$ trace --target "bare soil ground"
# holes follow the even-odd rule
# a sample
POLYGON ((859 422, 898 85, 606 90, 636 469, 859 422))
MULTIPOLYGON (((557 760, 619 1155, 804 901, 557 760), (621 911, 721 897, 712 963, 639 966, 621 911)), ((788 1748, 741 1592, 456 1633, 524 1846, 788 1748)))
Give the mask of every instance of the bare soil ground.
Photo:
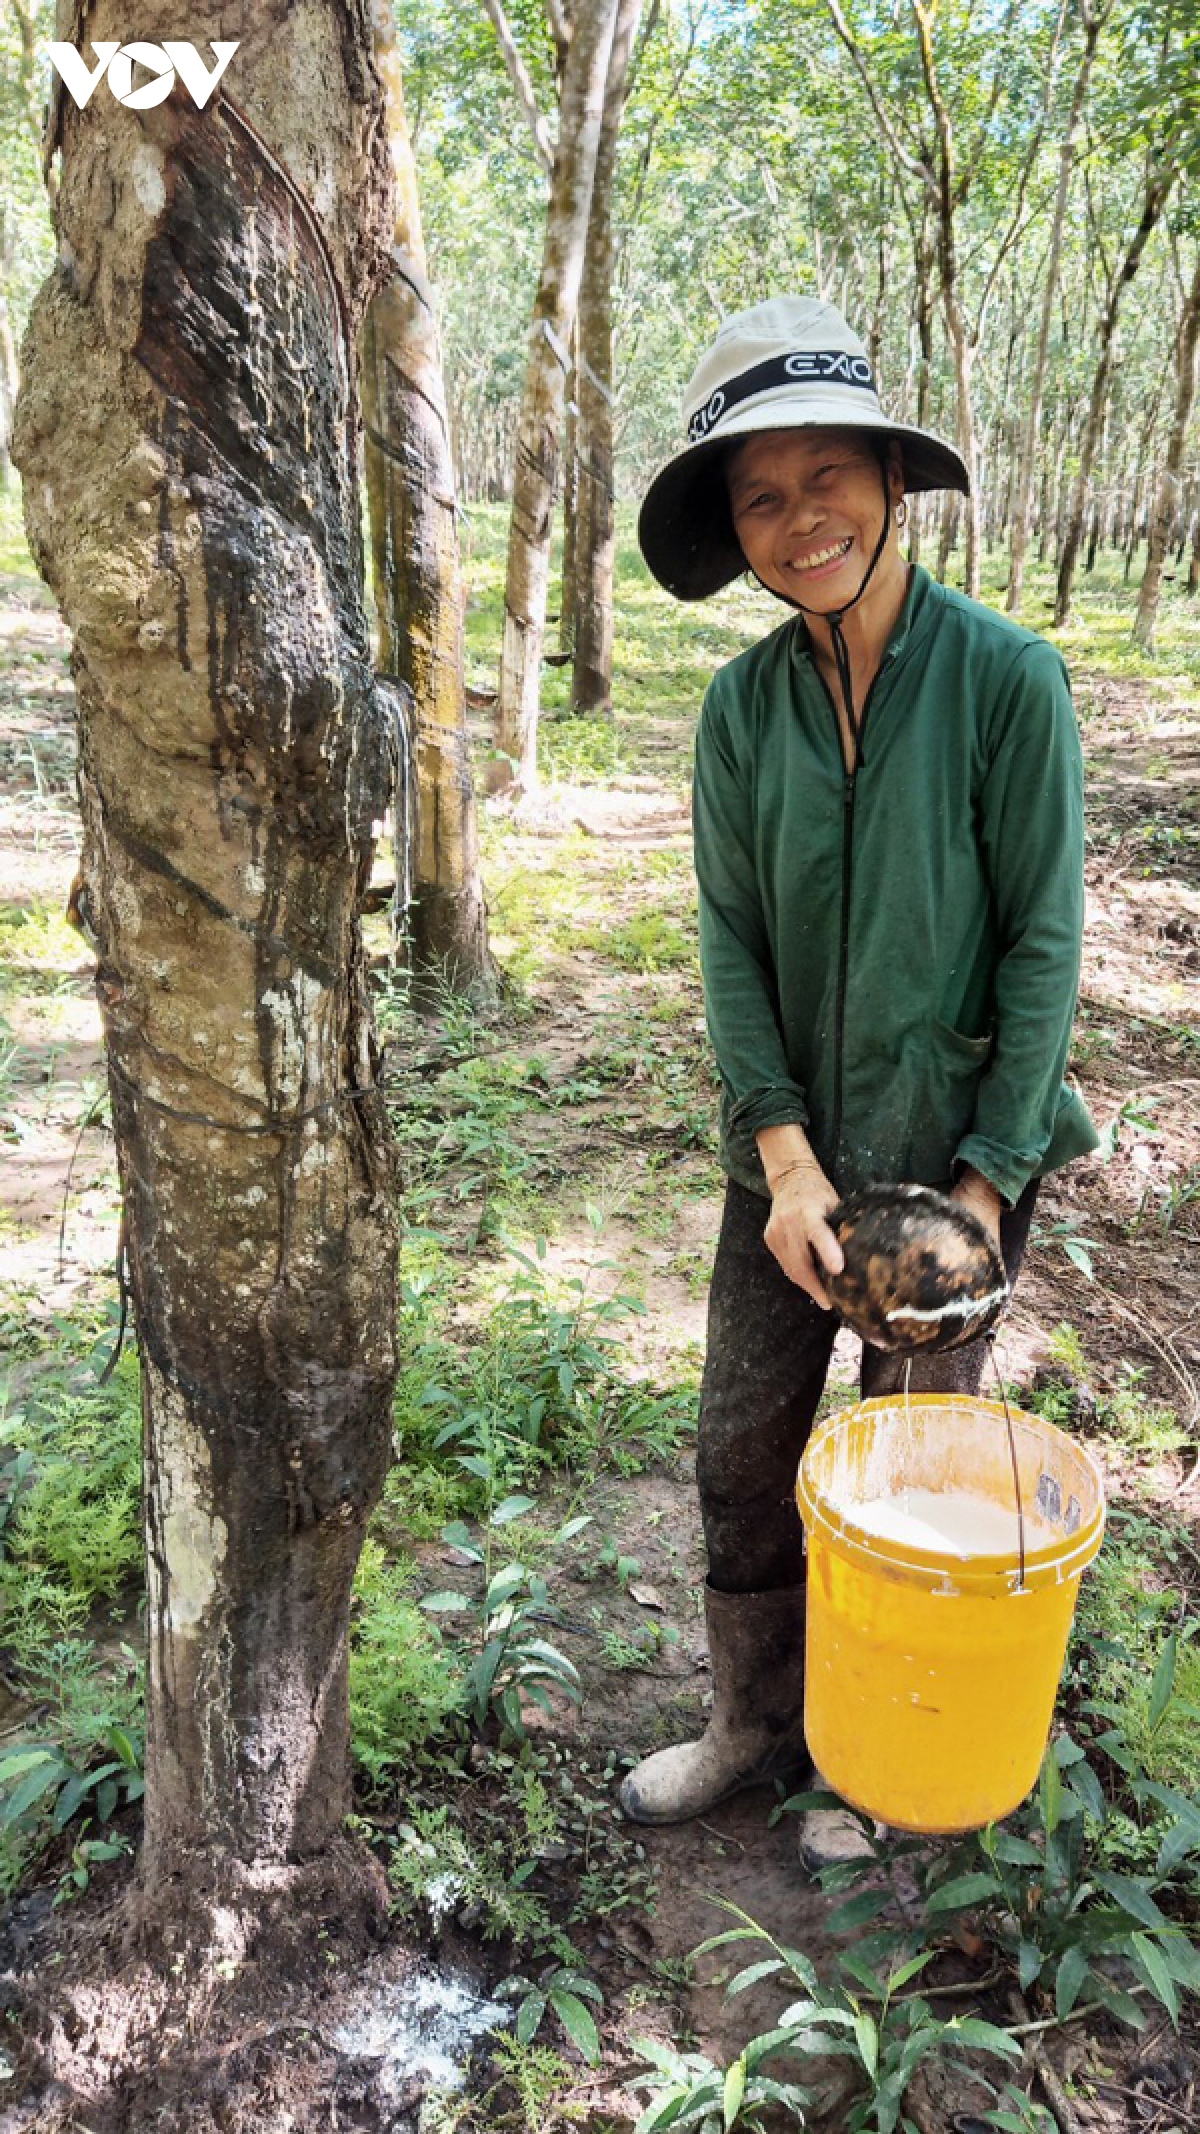
MULTIPOLYGON (((1074 1068, 1112 1148, 1047 1182, 1027 1268, 1002 1341, 1006 1374, 1026 1382, 1061 1321, 1080 1330, 1095 1383, 1115 1389, 1133 1366, 1143 1395, 1175 1409, 1190 1443, 1156 1462, 1113 1463, 1112 1492, 1189 1521, 1200 1584, 1200 778, 1197 707, 1166 684, 1077 676, 1090 786, 1089 928, 1074 1068), (1091 1258, 1091 1279, 1066 1248, 1091 1258)), ((653 775, 561 790, 488 833, 536 913, 536 887, 574 869, 586 885, 572 936, 544 958, 519 1035, 492 1034, 543 1062, 542 1102, 514 1125, 551 1203, 579 1180, 607 1207, 602 1281, 639 1289, 649 1309, 632 1340, 659 1384, 703 1342, 704 1290, 720 1213, 720 1184, 696 1117, 705 1107, 654 1020, 663 972, 611 956, 613 930, 686 894, 687 832, 677 735, 653 775), (617 1027, 631 1063, 617 1082, 604 1076, 617 1027)), ((791 1821, 768 1822, 769 1794, 738 1799, 701 1824, 637 1834, 659 1884, 653 1913, 620 1908, 577 1936, 606 1994, 606 2062, 573 2093, 578 2118, 595 2127, 628 2121, 632 2036, 690 2037, 715 2058, 735 2049, 777 2003, 764 1988, 729 2007, 718 1987, 688 1974, 687 1953, 722 1924, 711 1900, 719 1894, 818 1959, 829 1950, 828 1903, 799 1870, 791 1821)), ((99 1115, 102 1053, 85 936, 70 967, 9 935, 10 978, 3 1010, 16 1051, 3 1097, 0 1268, 35 1313, 50 1315, 107 1277, 115 1260, 117 1207, 111 1140, 99 1115)), ((324 1951, 307 1978, 286 1988, 255 1973, 213 2006, 201 2057, 184 2037, 136 2094, 100 2081, 90 2097, 29 2089, 0 2114, 0 2134, 93 2127, 286 2130, 416 2128, 420 2098, 381 2092, 378 2061, 357 2061, 333 2041, 351 1983, 324 1951)), ((605 1627, 634 1637, 649 1617, 679 1633, 643 1668, 608 1661, 592 1617, 596 1569, 582 1559, 561 1590, 567 1648, 585 1680, 582 1713, 557 1716, 551 1733, 596 1775, 612 1752, 641 1753, 702 1724, 708 1676, 699 1590, 703 1567, 690 1461, 669 1469, 598 1481, 590 1502, 596 1526, 639 1562, 642 1599, 610 1579, 603 1589, 605 1627)), ((64 633, 46 594, 14 595, 0 614, 6 658, 0 694, 0 904, 66 906, 75 866, 72 706, 64 633)), ((1159 2081, 1170 2035, 1159 2021, 1139 2041, 1102 2025, 1050 2034, 1048 2053, 1072 2086, 1076 2134, 1200 2127, 1190 2059, 1159 2081)), ((116 1876, 69 1923, 43 1888, 14 1906, 0 1950, 9 1998, 57 1972, 103 2000, 116 1876)), ((923 2134, 957 2126, 972 2097, 931 2076, 912 2093, 911 2116, 923 2134)), ((438 1957, 490 1986, 506 1960, 451 1926, 433 1946, 438 1957)), ((563 1267, 590 1265, 597 1243, 573 1215, 553 1224, 552 1257, 563 1267)), ((487 1185, 453 1213, 465 1248, 487 1231, 487 1185)), ((673 970, 674 998, 700 1049, 699 981, 673 970)), ((544 1882, 569 1903, 579 1862, 545 1865, 544 1882)), ((400 1936, 369 1961, 398 1973, 418 1959, 400 1936)), ((973 1957, 951 1952, 939 1980, 970 1985, 973 1957)), ((522 2124, 508 2092, 487 2124, 522 2124)), ((835 1368, 849 1386, 855 1345, 844 1337, 835 1368)), ((491 1782, 484 1757, 470 1785, 485 1804, 491 1782)), ((841 2126, 844 2112, 827 2088, 824 2127, 841 2126)), ((594 1782, 615 1829, 612 1783, 594 1782)), ((506 891, 500 892, 493 924, 505 936, 506 891)), ((1003 2017, 983 1987, 978 2008, 1003 2017)), ((440 1577, 438 1544, 422 1551, 440 1577)))

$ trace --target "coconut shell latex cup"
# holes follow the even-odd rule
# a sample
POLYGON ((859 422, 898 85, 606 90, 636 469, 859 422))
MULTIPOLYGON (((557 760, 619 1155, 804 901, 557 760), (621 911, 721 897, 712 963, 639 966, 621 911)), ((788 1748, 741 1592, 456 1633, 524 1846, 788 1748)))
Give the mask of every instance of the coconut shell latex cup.
POLYGON ((840 1275, 824 1274, 824 1285, 834 1306, 861 1339, 882 1350, 903 1353, 948 1351, 986 1334, 999 1318, 1009 1294, 1003 1261, 982 1224, 958 1201, 921 1185, 871 1185, 847 1195, 828 1218, 846 1262, 840 1275))

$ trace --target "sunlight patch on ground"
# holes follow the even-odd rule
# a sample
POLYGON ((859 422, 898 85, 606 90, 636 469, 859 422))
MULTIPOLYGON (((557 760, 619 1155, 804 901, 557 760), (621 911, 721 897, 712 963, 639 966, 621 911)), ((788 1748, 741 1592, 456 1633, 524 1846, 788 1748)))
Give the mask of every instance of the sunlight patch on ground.
POLYGON ((95 1071, 102 1072, 103 1031, 98 1003, 93 996, 63 993, 48 997, 14 995, 5 1004, 5 1019, 17 1044, 70 1045, 97 1048, 95 1071))

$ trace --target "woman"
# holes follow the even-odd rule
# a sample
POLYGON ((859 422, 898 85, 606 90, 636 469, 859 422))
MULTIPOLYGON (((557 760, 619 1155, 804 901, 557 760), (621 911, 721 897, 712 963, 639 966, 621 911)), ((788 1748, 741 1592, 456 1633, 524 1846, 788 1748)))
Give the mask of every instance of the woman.
MULTIPOLYGON (((712 1284, 697 1473, 709 1567, 706 1596, 714 1711, 703 1740, 658 1752, 629 1773, 621 1801, 634 1820, 667 1823, 702 1813, 740 1787, 795 1769, 802 1744, 804 1581, 794 1479, 824 1385, 837 1326, 822 1279, 842 1263, 827 1217, 844 1192, 872 1180, 921 1182, 951 1192, 984 1222, 1016 1279, 1040 1176, 1097 1145, 1083 1102, 1063 1081, 1077 989, 1083 910, 1082 762, 1064 662, 1044 640, 942 586, 900 554, 906 491, 968 486, 960 455, 929 433, 886 420, 863 345, 830 304, 782 297, 727 320, 684 396, 689 445, 658 474, 643 505, 638 536, 653 574, 679 599, 704 598, 748 569, 795 614, 716 675, 706 695, 696 741, 694 824, 706 1014, 721 1077, 721 1160, 729 1183, 712 1284)), ((912 1363, 912 1389, 979 1391, 983 1342, 912 1363)), ((813 1865, 843 1850, 849 1817, 808 1816, 804 1854, 813 1865)), ((897 1389, 904 1365, 867 1347, 861 1369, 864 1396, 897 1389)))

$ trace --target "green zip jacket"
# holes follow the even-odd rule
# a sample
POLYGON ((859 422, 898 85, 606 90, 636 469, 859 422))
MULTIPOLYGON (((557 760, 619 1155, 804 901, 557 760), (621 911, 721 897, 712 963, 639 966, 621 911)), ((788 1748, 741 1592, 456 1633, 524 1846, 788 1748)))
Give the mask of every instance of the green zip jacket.
POLYGON ((940 585, 918 566, 865 707, 860 768, 847 777, 834 707, 798 615, 716 674, 705 697, 696 743, 694 823, 706 1013, 722 1081, 721 1160, 730 1177, 763 1194, 767 1188, 754 1137, 763 1127, 798 1122, 840 1192, 876 1179, 949 1186, 959 1165, 971 1164, 1012 1204, 1030 1180, 1097 1146, 1097 1137, 1079 1094, 1063 1082, 1077 991, 1083 915, 1082 759, 1065 664, 1045 640, 940 585))

